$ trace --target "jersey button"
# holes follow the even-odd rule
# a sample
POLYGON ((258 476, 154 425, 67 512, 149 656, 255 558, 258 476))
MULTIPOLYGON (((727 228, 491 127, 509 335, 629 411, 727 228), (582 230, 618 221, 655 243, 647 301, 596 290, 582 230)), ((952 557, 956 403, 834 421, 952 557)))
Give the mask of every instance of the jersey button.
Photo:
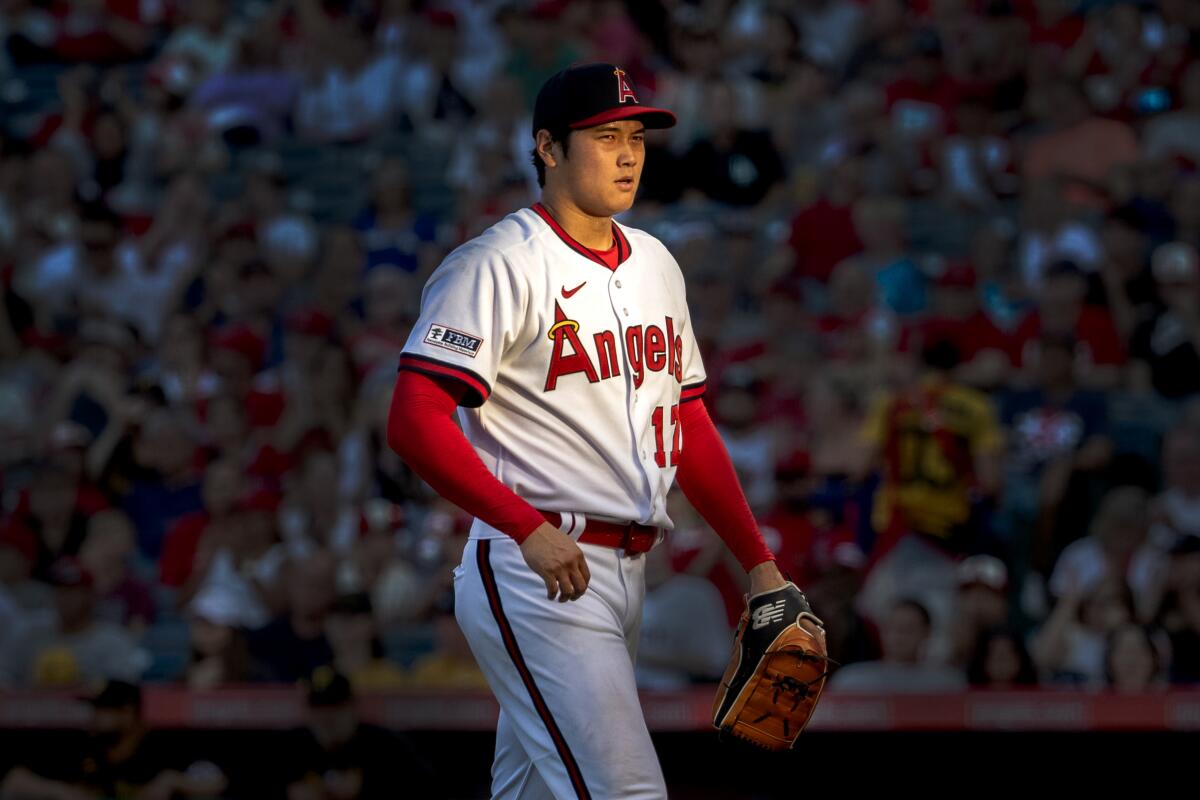
POLYGON ((623 311, 624 315, 627 316, 629 315, 629 312, 627 308, 624 308, 623 311))
POLYGON ((616 288, 621 288, 622 284, 620 280, 616 280, 615 283, 616 288))

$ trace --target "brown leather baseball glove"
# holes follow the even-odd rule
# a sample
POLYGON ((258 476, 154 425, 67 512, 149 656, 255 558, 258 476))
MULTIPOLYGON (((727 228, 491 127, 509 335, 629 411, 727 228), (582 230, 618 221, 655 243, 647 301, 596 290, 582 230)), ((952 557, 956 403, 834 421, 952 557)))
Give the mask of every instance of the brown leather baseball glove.
POLYGON ((732 659, 723 677, 714 702, 713 715, 714 727, 769 750, 789 750, 806 726, 819 700, 831 663, 826 654, 823 622, 814 615, 805 595, 790 581, 784 587, 750 597, 736 632, 732 659))

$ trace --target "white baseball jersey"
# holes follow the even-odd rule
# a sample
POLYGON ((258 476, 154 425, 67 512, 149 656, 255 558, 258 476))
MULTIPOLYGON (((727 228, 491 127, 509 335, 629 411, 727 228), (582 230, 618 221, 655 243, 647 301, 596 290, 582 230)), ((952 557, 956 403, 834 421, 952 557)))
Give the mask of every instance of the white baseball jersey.
MULTIPOLYGON (((500 481, 536 507, 671 528, 665 501, 682 448, 678 404, 701 397, 706 379, 688 313, 683 276, 675 259, 657 239, 639 230, 612 224, 620 264, 611 270, 598 254, 572 239, 540 205, 515 212, 449 254, 433 274, 423 292, 421 314, 404 348, 400 368, 459 379, 472 389, 459 412, 462 429, 482 460, 500 481)), ((485 537, 502 535, 487 526, 475 526, 485 537)))

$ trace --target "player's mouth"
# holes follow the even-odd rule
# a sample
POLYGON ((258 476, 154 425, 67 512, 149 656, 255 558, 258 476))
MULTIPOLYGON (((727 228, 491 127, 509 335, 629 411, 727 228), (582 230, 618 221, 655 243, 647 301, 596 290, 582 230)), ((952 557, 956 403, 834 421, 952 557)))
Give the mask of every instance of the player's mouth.
POLYGON ((631 177, 626 178, 618 178, 615 182, 618 187, 625 191, 632 191, 635 185, 635 180, 631 177))

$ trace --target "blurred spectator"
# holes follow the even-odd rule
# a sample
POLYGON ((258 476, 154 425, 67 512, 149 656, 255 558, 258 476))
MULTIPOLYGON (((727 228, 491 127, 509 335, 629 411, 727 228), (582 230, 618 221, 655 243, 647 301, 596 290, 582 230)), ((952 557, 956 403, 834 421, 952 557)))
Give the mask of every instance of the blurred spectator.
POLYGON ((862 247, 855 224, 853 209, 862 192, 862 160, 850 155, 837 160, 830 168, 822 194, 811 204, 800 210, 792 220, 789 242, 795 256, 795 270, 802 278, 824 283, 828 281, 837 264, 861 251, 862 247))
POLYGON ((358 230, 366 256, 365 264, 357 243, 347 237, 345 229, 333 229, 327 243, 328 248, 336 248, 340 256, 328 255, 331 262, 343 261, 369 269, 390 264, 407 272, 423 272, 432 265, 431 248, 436 236, 436 220, 430 215, 417 213, 412 205, 412 193, 406 168, 401 160, 390 159, 381 163, 375 171, 370 202, 354 221, 354 228, 358 230))
POLYGON ((38 555, 38 541, 32 530, 13 519, 0 523, 0 604, 6 611, 0 613, 0 617, 7 613, 9 622, 2 630, 10 636, 16 629, 16 623, 21 620, 22 614, 49 607, 52 603, 52 592, 45 583, 32 579, 38 555))
POLYGON ((971 659, 975 657, 980 641, 986 633, 1006 624, 1009 616, 1008 599, 1008 571, 1003 561, 991 555, 974 555, 962 561, 957 568, 958 592, 955 605, 955 614, 947 628, 944 647, 938 648, 939 642, 935 639, 932 646, 933 654, 946 663, 970 669, 971 659))
POLYGON ((1096 586, 1113 576, 1127 582, 1140 606, 1146 596, 1161 561, 1160 552, 1147 541, 1149 518, 1148 498, 1144 490, 1133 486, 1122 486, 1114 489, 1104 496, 1092 522, 1090 534, 1067 545, 1059 557, 1049 580, 1050 593, 1060 598, 1071 591, 1087 594, 1096 586))
POLYGON ((874 511, 874 527, 879 534, 908 532, 921 533, 952 548, 970 547, 972 505, 978 495, 988 495, 998 486, 998 449, 1002 441, 994 410, 986 396, 954 382, 951 376, 959 363, 959 354, 951 342, 940 340, 926 343, 921 351, 922 368, 918 377, 902 391, 879 398, 866 424, 864 435, 872 444, 884 476, 874 511))
POLYGON ((193 87, 202 82, 211 75, 225 70, 233 63, 237 53, 238 40, 233 17, 225 0, 193 0, 187 7, 186 21, 177 27, 164 44, 162 56, 174 60, 176 69, 183 70, 187 75, 186 84, 193 87))
POLYGON ((645 689, 683 689, 692 681, 709 682, 719 679, 728 661, 728 642, 732 631, 714 621, 724 617, 723 601, 719 592, 711 582, 698 576, 674 572, 668 547, 657 547, 646 555, 646 592, 636 670, 638 687, 645 689))
POLYGON ((780 154, 766 132, 752 129, 737 114, 733 89, 726 83, 714 81, 707 86, 704 114, 707 121, 708 135, 694 143, 684 155, 681 168, 688 187, 696 189, 709 199, 721 204, 738 207, 772 203, 774 199, 769 196, 782 180, 783 165, 780 154))
POLYGON ((1153 314, 1145 318, 1133 331, 1130 344, 1131 356, 1147 364, 1154 389, 1167 398, 1175 399, 1200 394, 1200 259, 1194 246, 1184 242, 1163 244, 1154 251, 1152 267, 1157 302, 1153 314))
POLYGON ((1119 579, 1110 578, 1093 584, 1085 591, 1079 583, 1071 586, 1060 594, 1052 612, 1030 641, 1030 651, 1044 682, 1101 687, 1106 681, 1106 659, 1108 637, 1117 629, 1135 619, 1133 600, 1127 585, 1119 579))
POLYGON ((1181 95, 1179 109, 1155 117, 1146 124, 1143 136, 1143 152, 1151 157, 1185 158, 1194 165, 1200 165, 1200 62, 1192 62, 1185 72, 1180 83, 1181 95))
POLYGON ((160 408, 148 412, 132 435, 129 476, 131 483, 121 505, 137 527, 139 552, 154 559, 160 555, 167 529, 177 519, 200 510, 203 506, 200 483, 198 479, 195 446, 185 420, 179 413, 160 408))
POLYGON ((1154 589, 1156 594, 1149 613, 1142 618, 1161 627, 1168 637, 1171 656, 1169 666, 1169 681, 1178 684, 1200 684, 1200 539, 1185 535, 1171 548, 1167 567, 1160 576, 1160 583, 1154 589))
POLYGON ((1013 346, 1020 355, 1021 365, 1025 366, 1031 357, 1030 345, 1045 335, 1074 338, 1077 343, 1080 364, 1077 379, 1081 385, 1092 388, 1113 387, 1119 376, 1118 368, 1125 361, 1125 352, 1113 319, 1106 309, 1086 303, 1087 283, 1082 273, 1071 262, 1060 262, 1049 270, 1040 289, 1037 309, 1029 314, 1013 334, 1013 346))
POLYGON ((341 674, 346 676, 357 691, 368 691, 394 688, 404 683, 404 675, 398 666, 387 660, 374 617, 369 594, 357 593, 339 597, 333 604, 325 621, 325 634, 333 654, 332 666, 341 674))
POLYGON ((191 106, 203 112, 210 130, 220 133, 227 143, 241 147, 251 147, 273 142, 283 134, 299 88, 296 76, 282 67, 279 56, 280 45, 278 28, 272 25, 273 15, 268 14, 237 42, 236 57, 222 64, 212 63, 225 57, 217 50, 209 61, 207 75, 193 73, 197 86, 188 99, 191 106))
POLYGON ((199 541, 191 573, 181 588, 181 602, 205 603, 204 595, 217 594, 222 606, 237 609, 237 625, 249 629, 258 628, 268 623, 285 589, 286 577, 284 572, 288 551, 279 541, 277 518, 280 496, 266 487, 249 491, 239 498, 230 515, 210 522, 199 541))
POLYGON ((862 583, 865 558, 861 548, 850 542, 840 542, 831 550, 831 561, 819 575, 805 582, 804 589, 815 612, 825 622, 827 634, 826 640, 829 657, 841 665, 875 661, 881 656, 878 630, 855 609, 855 602, 862 583))
POLYGON ((1119 694, 1136 694, 1163 688, 1165 684, 1162 662, 1152 631, 1132 623, 1117 628, 1110 633, 1105 657, 1106 673, 1109 686, 1119 694))
POLYGON ((253 672, 257 680, 294 683, 311 674, 319 667, 332 663, 334 655, 325 633, 326 620, 335 596, 335 560, 328 552, 319 551, 291 561, 287 564, 284 578, 287 595, 286 610, 262 627, 249 633, 248 640, 253 672))
POLYGON ((899 198, 883 196, 861 198, 855 205, 853 213, 855 229, 859 240, 863 242, 863 251, 848 260, 873 280, 877 287, 877 295, 883 306, 899 316, 909 316, 925 310, 927 303, 927 279, 909 251, 905 240, 904 207, 899 198))
POLYGON ((435 798, 444 796, 429 766, 422 761, 406 739, 359 720, 350 681, 330 667, 323 667, 312 672, 307 684, 307 719, 305 728, 295 733, 293 747, 286 748, 288 762, 279 765, 286 784, 287 800, 333 800, 342 798, 395 797, 414 792, 423 797, 435 798))
POLYGON ((441 603, 433 616, 434 637, 435 642, 433 651, 417 657, 408 669, 407 680, 410 685, 427 689, 447 688, 470 689, 484 689, 487 683, 453 614, 452 601, 441 603))
POLYGON ((97 599, 97 617, 125 627, 136 633, 141 631, 155 619, 155 609, 149 586, 132 572, 131 564, 136 548, 135 532, 129 518, 118 510, 108 509, 92 516, 88 522, 86 537, 80 547, 79 562, 92 575, 97 599))
POLYGON ((67 557, 58 559, 51 567, 48 577, 54 591, 55 615, 49 619, 35 618, 13 639, 1 657, 0 672, 6 681, 22 686, 63 687, 77 686, 103 679, 137 680, 149 662, 148 655, 138 647, 132 633, 116 624, 99 619, 95 616, 97 601, 93 577, 76 558, 67 557))
POLYGON ((215 798, 223 795, 228 784, 224 772, 213 762, 182 755, 178 747, 149 730, 142 717, 142 696, 139 687, 123 681, 113 680, 105 683, 102 690, 90 699, 93 710, 86 743, 80 750, 55 748, 10 771, 0 788, 4 796, 20 800, 24 798, 62 798, 72 800, 100 797, 175 800, 182 798, 215 798))
POLYGON ((839 71, 849 56, 862 22, 863 10, 859 4, 837 2, 837 0, 804 0, 799 4, 800 12, 797 16, 803 36, 802 47, 805 54, 814 61, 835 71, 839 71))
POLYGON ((1036 346, 1036 387, 1006 393, 1002 399, 1001 418, 1008 447, 1001 523, 1018 557, 1040 570, 1046 570, 1052 557, 1065 546, 1059 524, 1067 517, 1059 514, 1072 479, 1098 473, 1108 464, 1112 452, 1104 394, 1077 387, 1075 375, 1078 368, 1077 347, 1073 339, 1044 335, 1036 346))
POLYGON ((230 459, 220 459, 209 463, 206 469, 202 489, 203 508, 176 521, 166 533, 159 565, 159 580, 164 586, 181 587, 191 579, 196 563, 200 542, 211 528, 218 528, 225 524, 238 499, 238 483, 242 477, 236 464, 230 459))
POLYGON ((241 628, 242 612, 236 607, 233 595, 210 591, 200 594, 189 607, 189 634, 191 653, 184 677, 187 687, 195 689, 207 689, 229 684, 244 684, 250 679, 250 668, 245 633, 241 628))
POLYGON ((1045 87, 1041 98, 1049 130, 1033 138, 1027 148, 1021 170, 1027 179, 1036 180, 1049 177, 1056 183, 1061 199, 1073 205, 1102 209, 1107 206, 1107 183, 1114 168, 1135 161, 1138 156, 1138 143, 1133 131, 1125 123, 1095 115, 1078 85, 1064 80, 1045 87))
POLYGON ((294 111, 294 120, 298 133, 306 139, 323 142, 343 142, 361 140, 394 125, 401 108, 404 76, 399 58, 395 54, 375 51, 369 46, 361 18, 354 14, 332 16, 319 9, 318 3, 306 3, 300 5, 308 56, 304 64, 304 79, 294 111))
POLYGON ((1168 433, 1164 441, 1162 455, 1164 483, 1163 492, 1154 500, 1152 516, 1151 539, 1160 548, 1166 549, 1177 543, 1181 537, 1191 537, 1200 540, 1200 432, 1185 426, 1179 426, 1168 433))
POLYGON ((1087 223, 1084 215, 1063 204, 1052 181, 1041 180, 1027 183, 1021 201, 1022 225, 1023 229, 1018 246, 1019 267, 1023 279, 1030 289, 1045 295, 1049 290, 1050 272, 1062 272, 1065 262, 1089 273, 1099 268, 1102 255, 1102 243, 1095 229, 1087 223))
POLYGON ((61 556, 76 556, 86 535, 87 525, 86 515, 77 506, 77 484, 63 464, 48 462, 36 467, 31 483, 11 523, 30 531, 36 537, 37 549, 35 575, 41 578, 47 577, 52 563, 61 556))
POLYGON ((830 680, 830 688, 846 692, 877 693, 938 693, 960 691, 966 686, 963 673, 956 669, 927 661, 926 654, 932 623, 929 613, 918 601, 902 600, 893 607, 880 627, 882 646, 882 659, 851 664, 836 670, 830 680))
POLYGON ((1031 688, 1037 686, 1037 674, 1031 657, 1020 635, 1009 628, 997 627, 985 631, 978 637, 967 668, 968 681, 973 688, 1005 689, 1031 688))
POLYGON ((966 264, 949 264, 934 283, 930 313, 924 319, 905 327, 900 336, 900 349, 918 353, 927 342, 948 341, 957 348, 962 362, 955 372, 957 378, 968 385, 983 388, 992 388, 1002 384, 1012 362, 1011 348, 1005 336, 981 308, 976 272, 966 264))

